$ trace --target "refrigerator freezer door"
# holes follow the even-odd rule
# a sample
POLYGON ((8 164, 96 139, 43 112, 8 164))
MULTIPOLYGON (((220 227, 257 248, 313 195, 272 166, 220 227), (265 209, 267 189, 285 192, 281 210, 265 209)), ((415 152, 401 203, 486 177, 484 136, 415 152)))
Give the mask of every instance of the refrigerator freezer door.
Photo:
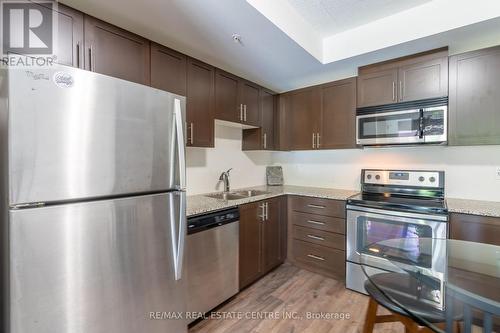
POLYGON ((185 98, 142 85, 70 67, 56 65, 49 69, 10 69, 4 72, 9 89, 9 139, 10 205, 41 202, 49 202, 103 197, 135 193, 144 193, 182 188, 179 155, 179 147, 184 145, 184 140, 178 144, 178 124, 175 113, 184 118, 180 123, 185 126, 185 98))
POLYGON ((179 246, 185 240, 185 219, 178 225, 184 192, 171 193, 34 208, 10 211, 10 280, 11 288, 10 303, 11 333, 54 333, 58 332, 87 333, 108 333, 112 332, 129 333, 145 332, 152 333, 181 333, 187 331, 186 320, 168 318, 176 317, 176 313, 185 311, 185 277, 177 281, 175 272, 179 246))

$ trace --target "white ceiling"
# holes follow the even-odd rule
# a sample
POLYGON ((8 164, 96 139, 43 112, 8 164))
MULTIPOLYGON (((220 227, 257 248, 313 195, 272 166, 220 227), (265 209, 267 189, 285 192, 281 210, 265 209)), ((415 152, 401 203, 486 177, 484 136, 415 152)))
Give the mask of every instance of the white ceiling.
MULTIPOLYGON (((434 35, 371 51, 326 64, 321 63, 297 42, 263 15, 245 0, 62 0, 62 2, 92 15, 138 34, 243 77, 279 92, 356 75, 358 66, 385 60, 448 45, 453 53, 500 44, 500 19, 490 20, 434 35), (233 43, 231 35, 236 32, 242 36, 243 45, 233 43)), ((315 42, 316 32, 312 29, 304 28, 301 32, 311 40, 311 47, 322 47, 315 42)), ((278 0, 263 0, 269 3, 277 3, 278 0)), ((348 51, 352 47, 343 47, 348 51)), ((353 43, 352 48, 359 46, 353 43)), ((468 0, 452 0, 458 2, 468 0)))
POLYGON ((285 0, 323 37, 325 37, 383 18, 420 5, 431 0, 333 0, 285 0))

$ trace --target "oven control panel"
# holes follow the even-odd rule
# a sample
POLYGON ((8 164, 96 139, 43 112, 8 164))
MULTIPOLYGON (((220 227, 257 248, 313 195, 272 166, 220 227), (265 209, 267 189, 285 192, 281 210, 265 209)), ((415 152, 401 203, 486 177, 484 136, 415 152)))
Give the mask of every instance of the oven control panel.
POLYGON ((423 187, 438 188, 442 187, 443 181, 443 173, 439 171, 411 171, 389 170, 368 170, 363 171, 363 184, 390 185, 396 185, 416 187, 423 187))

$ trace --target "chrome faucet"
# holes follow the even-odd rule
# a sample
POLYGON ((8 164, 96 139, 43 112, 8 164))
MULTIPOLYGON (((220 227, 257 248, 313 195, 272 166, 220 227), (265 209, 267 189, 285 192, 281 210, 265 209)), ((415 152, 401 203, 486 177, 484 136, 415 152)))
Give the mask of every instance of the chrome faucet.
POLYGON ((229 174, 229 173, 232 169, 231 167, 230 169, 222 173, 219 178, 220 181, 223 181, 224 185, 224 192, 228 192, 230 191, 229 174))

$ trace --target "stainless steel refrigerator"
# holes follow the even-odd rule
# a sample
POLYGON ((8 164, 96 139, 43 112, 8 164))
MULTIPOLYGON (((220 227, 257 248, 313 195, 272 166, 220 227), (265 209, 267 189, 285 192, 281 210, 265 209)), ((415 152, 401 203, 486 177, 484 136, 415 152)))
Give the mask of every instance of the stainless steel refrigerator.
POLYGON ((48 69, 24 68, 0 68, 0 136, 1 172, 0 201, 2 216, 1 226, 2 332, 23 333, 178 333, 187 331, 185 320, 173 319, 172 313, 185 311, 184 279, 182 266, 186 228, 185 201, 185 97, 107 76, 64 66, 53 66, 48 69))

